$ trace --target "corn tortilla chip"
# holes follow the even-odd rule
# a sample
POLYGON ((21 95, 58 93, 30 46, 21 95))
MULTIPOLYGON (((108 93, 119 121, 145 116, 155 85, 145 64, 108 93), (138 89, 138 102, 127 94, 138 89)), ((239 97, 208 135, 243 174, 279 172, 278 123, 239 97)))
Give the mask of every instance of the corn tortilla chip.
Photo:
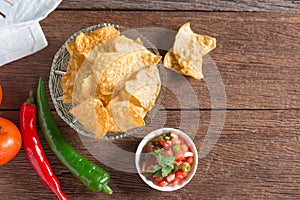
POLYGON ((112 102, 114 101, 110 101, 106 107, 107 110, 109 115, 109 122, 108 127, 109 131, 114 132, 120 132, 125 131, 121 129, 116 123, 113 116, 112 106, 112 102))
POLYGON ((66 46, 67 49, 70 54, 70 61, 69 61, 67 70, 66 74, 62 76, 62 80, 61 84, 63 91, 63 103, 70 104, 72 103, 72 99, 73 87, 77 72, 79 69, 81 65, 84 60, 84 56, 78 53, 77 49, 76 51, 75 43, 73 42, 69 43, 66 46))
POLYGON ((94 67, 93 70, 96 75, 98 79, 98 87, 100 87, 101 93, 105 95, 111 95, 116 87, 123 79, 127 77, 134 72, 146 66, 156 64, 160 61, 161 57, 154 54, 147 50, 137 50, 139 51, 134 51, 127 53, 116 53, 115 52, 113 56, 110 52, 108 56, 103 55, 103 58, 108 57, 107 59, 103 59, 103 61, 96 64, 96 66, 101 66, 101 68, 94 67), (112 59, 109 58, 114 58, 112 59))
POLYGON ((81 124, 89 131, 95 134, 96 138, 100 138, 104 136, 107 132, 108 131, 109 117, 108 113, 106 109, 103 105, 101 101, 97 99, 90 98, 70 110, 70 113, 74 115, 81 124))
POLYGON ((113 99, 111 103, 112 112, 112 116, 115 124, 123 131, 146 125, 143 119, 144 109, 133 104, 128 101, 113 101, 113 99))
POLYGON ((137 99, 142 107, 148 111, 152 108, 155 103, 156 100, 161 88, 161 83, 158 69, 157 69, 156 65, 151 65, 153 66, 146 67, 137 72, 136 76, 133 79, 126 81, 125 86, 125 91, 126 91, 136 99, 137 99))
POLYGON ((164 63, 166 67, 185 75, 191 76, 195 78, 195 79, 199 79, 203 78, 202 69, 203 56, 208 53, 216 47, 216 39, 209 36, 194 33, 190 27, 190 23, 185 23, 179 30, 175 38, 175 41, 172 49, 167 53, 165 58, 164 63))
POLYGON ((105 41, 118 36, 119 35, 119 31, 115 29, 115 28, 111 26, 106 26, 108 27, 103 27, 93 31, 89 34, 79 33, 76 38, 75 42, 71 42, 66 45, 66 49, 67 49, 70 55, 70 59, 67 70, 66 75, 62 76, 62 80, 61 84, 63 91, 63 103, 70 104, 72 103, 72 97, 74 82, 78 71, 82 64, 85 59, 87 53, 98 45, 103 44, 105 41))
POLYGON ((104 43, 107 40, 115 37, 119 35, 119 31, 113 27, 111 26, 107 26, 98 29, 87 34, 81 33, 79 33, 75 40, 76 48, 77 49, 79 53, 84 55, 88 53, 91 50, 100 44, 104 43))
POLYGON ((202 68, 203 67, 197 68, 192 67, 186 68, 188 67, 183 67, 179 64, 177 59, 171 49, 165 56, 165 57, 163 62, 164 66, 177 72, 184 75, 190 76, 198 80, 200 80, 202 77, 203 79, 202 68))
POLYGON ((77 119, 85 129, 95 134, 96 138, 101 138, 108 132, 121 132, 145 125, 144 118, 149 110, 151 110, 160 91, 161 84, 158 70, 156 66, 162 57, 154 54, 144 47, 140 38, 133 40, 124 36, 120 36, 118 31, 112 27, 104 27, 87 34, 81 33, 76 37, 75 42, 68 43, 66 47, 70 55, 67 72, 62 78, 62 85, 64 93, 63 100, 64 103, 72 103, 76 105, 70 111, 77 119))

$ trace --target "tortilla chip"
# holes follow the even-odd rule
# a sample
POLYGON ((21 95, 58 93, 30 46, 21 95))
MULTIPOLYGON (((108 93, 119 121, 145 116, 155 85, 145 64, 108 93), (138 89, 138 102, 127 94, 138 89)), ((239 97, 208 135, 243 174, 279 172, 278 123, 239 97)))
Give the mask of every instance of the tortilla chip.
POLYGON ((133 104, 128 101, 113 101, 112 99, 111 104, 112 112, 112 117, 115 124, 123 131, 128 130, 145 125, 143 118, 144 109, 133 104))
POLYGON ((209 36, 194 33, 190 27, 190 23, 185 23, 179 30, 175 38, 175 41, 173 47, 167 54, 165 58, 164 63, 166 67, 185 75, 191 76, 195 78, 195 79, 199 79, 203 78, 202 69, 203 56, 208 53, 216 47, 216 39, 209 36))
POLYGON ((191 67, 183 67, 179 64, 177 59, 171 49, 165 56, 164 60, 163 62, 164 66, 177 72, 184 75, 190 76, 198 80, 200 80, 202 77, 203 79, 202 68, 202 67, 199 69, 191 67))
POLYGON ((62 85, 64 93, 63 102, 76 104, 70 111, 77 119, 85 129, 95 134, 97 139, 103 137, 108 131, 113 132, 121 132, 141 126, 145 126, 144 118, 149 110, 151 110, 160 91, 161 84, 158 70, 156 66, 161 61, 161 56, 155 55, 144 47, 141 40, 138 37, 135 41, 124 36, 119 36, 119 32, 112 27, 104 27, 87 34, 81 33, 76 37, 75 42, 68 43, 66 47, 70 55, 70 60, 68 66, 67 72, 62 78, 62 85))
POLYGON ((72 99, 72 103, 77 105, 78 104, 82 103, 82 102, 91 97, 95 98, 96 88, 96 83, 95 85, 96 80, 95 76, 92 73, 92 72, 91 68, 89 64, 88 65, 86 59, 82 64, 82 65, 76 74, 76 75, 73 86, 72 99))
MULTIPOLYGON (((106 106, 107 106, 111 100, 112 99, 112 95, 103 95, 101 92, 99 87, 98 86, 96 90, 95 97, 96 98, 102 101, 105 107, 106 106)), ((96 81, 94 84, 96 84, 96 86, 97 86, 96 81)))
POLYGON ((138 38, 133 41, 139 44, 142 45, 143 45, 143 43, 141 39, 139 38, 138 38))
POLYGON ((109 117, 108 113, 106 109, 100 100, 90 98, 78 105, 71 109, 70 112, 72 114, 76 117, 79 123, 83 125, 85 129, 95 134, 96 138, 100 138, 104 136, 107 132, 108 131, 109 117))
POLYGON ((76 76, 77 73, 76 73, 79 69, 81 65, 84 60, 84 56, 78 53, 77 49, 76 51, 75 43, 73 42, 69 43, 66 46, 67 49, 70 54, 70 61, 69 61, 67 70, 66 74, 62 76, 61 85, 61 86, 63 90, 63 103, 70 104, 72 103, 72 96, 74 83, 76 76))
POLYGON ((125 86, 125 91, 126 91, 135 98, 134 99, 138 100, 140 105, 146 110, 149 111, 153 107, 158 96, 161 88, 161 83, 158 69, 157 69, 156 65, 154 65, 147 67, 143 68, 137 72, 135 77, 130 80, 126 81, 125 86))
POLYGON ((107 110, 109 115, 109 118, 108 131, 113 132, 121 132, 123 131, 116 123, 113 116, 112 106, 112 102, 114 101, 110 101, 106 107, 107 110))
POLYGON ((104 59, 104 63, 97 63, 96 66, 102 66, 101 69, 94 68, 94 72, 98 79, 98 86, 100 89, 102 94, 107 95, 111 95, 116 87, 123 79, 127 77, 134 72, 146 66, 156 64, 160 61, 161 57, 154 54, 147 50, 137 50, 139 51, 134 51, 127 53, 118 53, 117 55, 113 55, 114 59, 111 63, 108 63, 112 60, 108 59, 104 59))
POLYGON ((117 52, 130 52, 138 50, 147 50, 142 44, 139 38, 138 37, 137 42, 124 36, 119 36, 121 37, 117 37, 117 41, 115 41, 115 49, 113 49, 117 52))
POLYGON ((87 53, 98 45, 102 44, 106 41, 119 35, 119 31, 115 29, 115 28, 111 26, 106 26, 108 27, 103 27, 93 31, 89 34, 79 33, 76 37, 75 42, 71 42, 66 45, 66 49, 67 49, 70 55, 70 59, 67 70, 66 74, 62 76, 61 86, 63 90, 63 103, 69 104, 73 103, 72 98, 74 84, 78 71, 85 59, 87 53))
POLYGON ((78 34, 75 41, 76 47, 76 48, 80 54, 85 55, 91 50, 100 44, 104 43, 107 40, 115 37, 119 35, 120 34, 118 30, 111 26, 107 26, 98 29, 87 34, 81 33, 78 34))
POLYGON ((116 96, 120 98, 120 99, 124 101, 128 101, 133 104, 137 106, 142 107, 139 100, 137 99, 133 96, 127 92, 126 91, 124 87, 124 84, 122 88, 122 89, 118 91, 116 95, 115 92, 113 96, 116 97, 116 96))

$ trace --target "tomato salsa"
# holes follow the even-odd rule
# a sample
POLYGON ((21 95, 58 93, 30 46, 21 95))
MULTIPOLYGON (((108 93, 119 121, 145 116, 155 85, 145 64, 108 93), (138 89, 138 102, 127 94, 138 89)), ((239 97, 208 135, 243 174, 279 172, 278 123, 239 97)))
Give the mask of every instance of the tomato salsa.
POLYGON ((140 161, 141 171, 146 174, 148 178, 152 180, 154 184, 163 187, 168 185, 172 185, 174 186, 179 184, 188 177, 189 174, 191 173, 194 161, 194 155, 191 149, 188 145, 184 138, 176 133, 172 132, 167 132, 155 137, 148 142, 143 149, 142 152, 143 153, 140 161))

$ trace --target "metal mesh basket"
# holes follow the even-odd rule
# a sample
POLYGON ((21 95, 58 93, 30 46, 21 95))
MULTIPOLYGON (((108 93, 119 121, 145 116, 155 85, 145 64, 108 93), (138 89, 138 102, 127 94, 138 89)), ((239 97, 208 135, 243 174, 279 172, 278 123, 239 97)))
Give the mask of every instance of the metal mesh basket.
MULTIPOLYGON (((49 81, 49 85, 50 93, 53 103, 58 114, 64 121, 78 133, 86 136, 94 138, 95 136, 94 134, 86 130, 69 111, 75 105, 71 104, 64 104, 62 101, 63 91, 61 87, 61 80, 62 76, 66 73, 67 68, 70 57, 68 52, 66 48, 66 44, 75 40, 76 36, 81 32, 88 33, 98 28, 108 26, 112 26, 119 30, 122 34, 129 38, 134 39, 138 37, 141 39, 145 47, 149 50, 159 56, 159 53, 155 46, 146 38, 141 35, 137 30, 124 27, 117 25, 107 23, 103 23, 86 28, 75 33, 63 44, 56 54, 53 60, 50 73, 49 81)), ((165 74, 164 67, 160 64, 158 64, 158 67, 162 84, 161 92, 157 98, 154 106, 150 112, 146 114, 145 121, 146 125, 150 124, 151 120, 159 109, 159 107, 163 99, 165 91, 165 88, 163 87, 165 79, 165 74)), ((138 131, 144 128, 140 127, 123 132, 108 132, 102 139, 108 140, 112 140, 119 139, 128 135, 134 134, 137 130, 138 131)))

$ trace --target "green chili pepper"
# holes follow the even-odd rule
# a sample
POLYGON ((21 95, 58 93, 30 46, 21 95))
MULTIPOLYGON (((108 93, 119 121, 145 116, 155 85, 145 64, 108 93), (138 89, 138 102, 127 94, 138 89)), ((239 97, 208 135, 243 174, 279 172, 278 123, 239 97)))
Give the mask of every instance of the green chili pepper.
POLYGON ((172 172, 176 172, 179 168, 177 165, 176 166, 175 165, 173 169, 172 172))
POLYGON ((107 185, 110 178, 110 176, 106 171, 95 164, 89 161, 78 153, 67 141, 62 134, 56 124, 50 110, 46 95, 46 91, 43 79, 40 76, 37 92, 37 98, 38 116, 39 124, 47 142, 56 156, 68 169, 71 173, 83 183, 86 187, 95 192, 103 190, 106 194, 112 194, 112 189, 107 185))
POLYGON ((148 146, 153 145, 153 142, 148 142, 147 144, 148 146))
POLYGON ((187 162, 183 162, 182 165, 182 170, 185 172, 190 172, 191 168, 191 165, 187 162))
POLYGON ((171 137, 169 136, 164 136, 164 139, 167 140, 171 140, 171 137))
POLYGON ((174 153, 178 153, 180 150, 181 149, 180 144, 176 144, 178 143, 172 145, 172 150, 174 153))
POLYGON ((163 139, 163 136, 159 136, 155 138, 154 137, 153 142, 157 142, 163 139))

